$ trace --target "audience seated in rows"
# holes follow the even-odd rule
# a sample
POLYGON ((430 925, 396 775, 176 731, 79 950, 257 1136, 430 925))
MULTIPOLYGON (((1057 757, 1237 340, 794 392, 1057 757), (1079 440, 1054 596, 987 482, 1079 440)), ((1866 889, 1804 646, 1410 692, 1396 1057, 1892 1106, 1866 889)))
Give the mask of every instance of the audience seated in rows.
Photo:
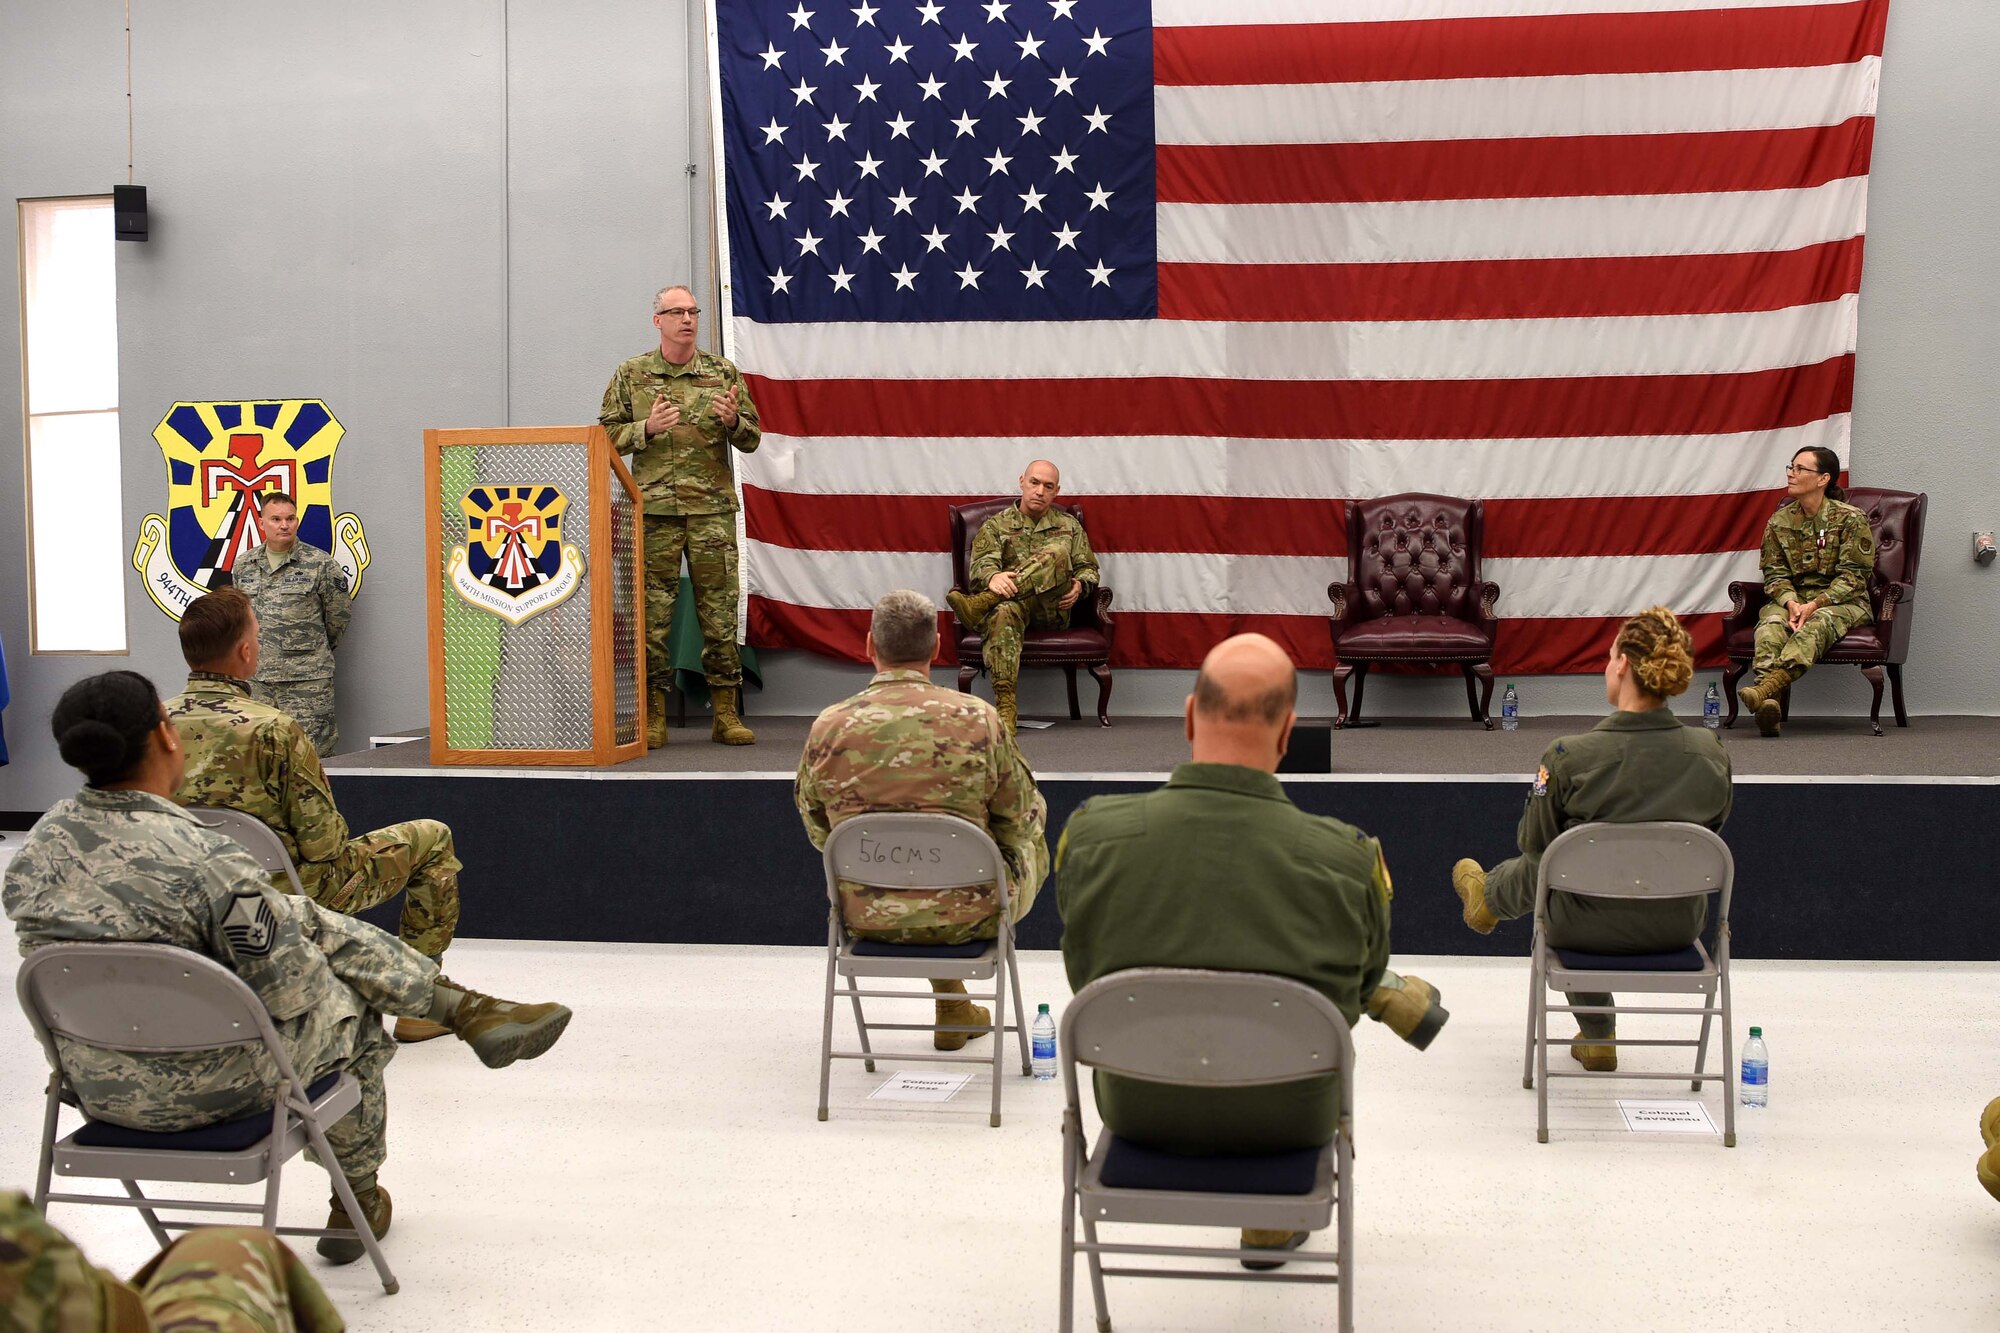
MULTIPOLYGON (((85 774, 88 785, 39 820, 10 864, 0 894, 24 955, 57 942, 122 941, 174 945, 216 960, 245 980, 267 1007, 296 1071, 309 1083, 339 1066, 353 1073, 363 1092, 358 1108, 328 1129, 328 1140, 375 1235, 387 1232, 392 1204, 376 1178, 386 1153, 385 1066, 397 1049, 382 1027, 383 1014, 429 1019, 458 1036, 492 1069, 543 1054, 560 1037, 572 1014, 561 1004, 518 1004, 477 993, 440 976, 435 962, 370 924, 277 890, 264 869, 231 839, 205 826, 170 798, 184 784, 185 752, 150 680, 120 670, 89 678, 65 691, 50 721, 62 758, 85 774)), ((154 1133, 191 1129, 249 1115, 270 1105, 277 1071, 260 1044, 192 1054, 134 1054, 58 1039, 62 1062, 86 1116, 154 1133)), ((318 1252, 340 1264, 364 1253, 360 1240, 325 1238, 318 1252)), ((328 1228, 352 1227, 336 1196, 328 1228)))

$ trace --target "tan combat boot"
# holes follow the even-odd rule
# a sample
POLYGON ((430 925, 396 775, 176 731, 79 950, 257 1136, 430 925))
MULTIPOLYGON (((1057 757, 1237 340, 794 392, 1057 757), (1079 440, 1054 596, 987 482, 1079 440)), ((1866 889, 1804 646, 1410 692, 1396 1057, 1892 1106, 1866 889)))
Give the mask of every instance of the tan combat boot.
POLYGON ((664 748, 668 743, 669 736, 667 715, 668 692, 662 687, 648 687, 646 742, 649 750, 664 748))
POLYGON ((1003 598, 1001 594, 990 591, 974 594, 968 594, 954 589, 947 593, 947 602, 961 626, 968 631, 978 632, 986 617, 1003 598))
POLYGON ((1466 925, 1478 933, 1489 934, 1496 928, 1498 921, 1488 907, 1485 896, 1485 870, 1475 861, 1465 857, 1455 863, 1452 870, 1452 884, 1455 892, 1462 902, 1462 918, 1466 925))
MULTIPOLYGON (((1572 1042, 1570 1050, 1572 1057, 1580 1063, 1587 1072, 1615 1072, 1618 1066, 1616 1046, 1598 1043, 1580 1032, 1572 1042)), ((1615 1029, 1609 1036, 1615 1038, 1615 1029)))
MULTIPOLYGON (((388 1232, 392 1217, 392 1202, 388 1191, 378 1185, 365 1190, 355 1190, 356 1198, 365 1215, 368 1228, 379 1242, 388 1232)), ((366 1254, 364 1243, 358 1238, 323 1237, 317 1243, 316 1252, 336 1266, 352 1263, 366 1254)), ((331 1209, 325 1229, 354 1229, 354 1225, 339 1198, 336 1194, 331 1200, 331 1209)))
MULTIPOLYGON (((1240 1239, 1241 1248, 1287 1251, 1301 1248, 1311 1233, 1303 1231, 1261 1230, 1245 1228, 1241 1230, 1240 1239)), ((1269 1271, 1282 1267, 1286 1261, 1282 1259, 1264 1260, 1239 1260, 1242 1267, 1252 1271, 1269 1271)))
POLYGON ((1797 679, 1796 675, 1780 667, 1760 674, 1755 684, 1740 687, 1737 692, 1739 703, 1753 715, 1757 723, 1760 735, 1768 737, 1780 736, 1782 717, 1782 708, 1779 698, 1783 691, 1797 679))
MULTIPOLYGON (((986 1008, 962 999, 951 1000, 940 998, 935 1003, 935 1022, 940 1025, 982 1026, 991 1024, 991 1012, 986 1008)), ((962 1032, 936 1032, 934 1036, 934 1048, 941 1051, 955 1051, 963 1048, 971 1038, 982 1034, 962 1032)), ((938 995, 964 995, 965 989, 963 981, 954 979, 932 979, 930 985, 938 995)))
POLYGON ((995 681, 994 687, 995 703, 1009 735, 1015 735, 1018 731, 1018 718, 1016 694, 1016 688, 1013 684, 1003 685, 995 681))
POLYGON ((486 1067, 500 1069, 518 1060, 533 1059, 550 1049, 561 1036, 572 1016, 572 1010, 558 1003, 521 1004, 492 997, 458 985, 447 978, 438 977, 437 985, 460 993, 461 998, 445 1025, 461 1040, 466 1042, 486 1067))
POLYGON ((1386 972, 1366 1002, 1369 1016, 1387 1025, 1400 1037, 1419 1050, 1425 1050, 1451 1016, 1440 1004, 1441 995, 1435 987, 1414 976, 1386 972))
MULTIPOLYGON (((450 1034, 450 1028, 424 1017, 399 1016, 393 1026, 392 1037, 398 1044, 413 1044, 431 1040, 450 1034)), ((430 957, 429 961, 441 965, 441 953, 437 956, 430 957)))
POLYGON ((712 688, 712 725, 711 738, 714 742, 733 746, 754 744, 756 735, 743 722, 738 713, 738 687, 717 686, 712 688))
POLYGON ((1996 1199, 2000 1199, 2000 1098, 1996 1098, 1985 1107, 1980 1124, 1982 1138, 1988 1149, 1977 1162, 1977 1175, 1981 1183, 1996 1199))

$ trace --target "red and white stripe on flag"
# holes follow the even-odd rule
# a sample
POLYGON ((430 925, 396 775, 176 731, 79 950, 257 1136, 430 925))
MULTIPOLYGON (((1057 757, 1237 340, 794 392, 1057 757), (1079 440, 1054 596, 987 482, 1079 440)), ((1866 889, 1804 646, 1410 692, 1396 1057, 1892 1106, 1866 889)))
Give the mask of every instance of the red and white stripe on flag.
POLYGON ((1705 658, 1716 661, 1729 581, 1757 577, 1757 547, 1787 460, 1800 446, 1826 445, 1847 460, 1867 177, 1887 0, 1808 4, 1745 0, 1153 0, 1158 318, 1083 322, 773 323, 731 318, 731 352, 749 375, 767 434, 742 467, 751 640, 859 658, 867 607, 883 590, 906 585, 940 596, 949 582, 945 504, 1010 492, 1026 460, 1051 456, 1086 515, 1119 616, 1119 664, 1191 667, 1222 634, 1254 627, 1280 639, 1303 667, 1331 665, 1325 586, 1345 574, 1343 499, 1416 490, 1487 501, 1487 575, 1502 587, 1498 670, 1522 673, 1596 670, 1616 619, 1662 602, 1688 618, 1705 658))

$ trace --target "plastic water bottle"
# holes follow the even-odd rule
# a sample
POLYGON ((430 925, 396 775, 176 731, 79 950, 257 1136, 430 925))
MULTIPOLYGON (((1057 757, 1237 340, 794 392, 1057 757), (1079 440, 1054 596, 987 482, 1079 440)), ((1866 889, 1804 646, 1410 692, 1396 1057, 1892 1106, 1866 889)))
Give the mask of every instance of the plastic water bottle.
POLYGON ((1515 685, 1510 681, 1503 692, 1501 708, 1501 726, 1504 731, 1517 731, 1519 724, 1519 696, 1515 685))
POLYGON ((1039 1080, 1052 1080, 1056 1074, 1056 1027, 1047 1003, 1039 1004, 1037 1016, 1033 1022, 1031 1044, 1032 1066, 1034 1077, 1039 1080))
POLYGON ((1711 680, 1707 686, 1703 698, 1703 722, 1706 727, 1712 729, 1719 729, 1721 724, 1721 699, 1717 684, 1711 680))
POLYGON ((1751 1026, 1749 1039, 1743 1050, 1740 1081, 1740 1103, 1748 1107, 1764 1107, 1768 1105, 1768 1051, 1762 1038, 1760 1026, 1751 1026))

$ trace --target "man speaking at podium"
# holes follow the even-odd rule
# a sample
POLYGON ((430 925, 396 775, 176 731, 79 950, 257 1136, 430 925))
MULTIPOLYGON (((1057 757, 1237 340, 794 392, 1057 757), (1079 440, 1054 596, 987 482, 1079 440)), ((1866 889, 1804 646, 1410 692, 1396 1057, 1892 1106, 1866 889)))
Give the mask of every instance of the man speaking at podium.
POLYGON ((599 420, 620 453, 632 455, 631 469, 644 503, 648 673, 648 748, 666 745, 666 695, 673 671, 668 640, 685 553, 704 645, 702 663, 713 701, 712 740, 722 744, 747 745, 756 739, 737 713, 742 673, 737 645, 738 565, 735 514, 738 509, 727 448, 753 452, 762 438, 757 412, 738 368, 727 359, 696 349, 699 309, 689 288, 671 285, 656 294, 652 319, 660 337, 659 349, 620 363, 603 397, 599 420))

